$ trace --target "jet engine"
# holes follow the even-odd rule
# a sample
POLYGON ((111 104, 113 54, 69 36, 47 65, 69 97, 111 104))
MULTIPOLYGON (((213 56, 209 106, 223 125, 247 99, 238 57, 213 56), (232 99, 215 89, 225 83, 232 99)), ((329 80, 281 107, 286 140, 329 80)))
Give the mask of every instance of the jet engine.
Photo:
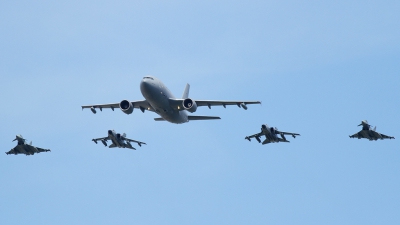
POLYGON ((121 101, 119 105, 121 110, 126 114, 128 114, 128 115, 132 113, 134 108, 131 102, 127 100, 122 100, 124 101, 121 101))
POLYGON ((197 106, 196 102, 189 98, 185 99, 184 98, 183 105, 184 109, 185 109, 190 112, 192 113, 196 111, 197 110, 197 106))

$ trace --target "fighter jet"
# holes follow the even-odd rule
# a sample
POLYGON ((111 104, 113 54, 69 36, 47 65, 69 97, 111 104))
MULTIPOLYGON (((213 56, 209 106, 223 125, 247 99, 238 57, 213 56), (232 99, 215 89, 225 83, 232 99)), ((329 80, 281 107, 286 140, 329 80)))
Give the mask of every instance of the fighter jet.
POLYGON ((270 127, 269 128, 267 124, 263 124, 261 128, 261 132, 250 136, 246 136, 245 139, 248 139, 246 140, 251 141, 251 138, 255 138, 260 144, 261 142, 260 136, 265 136, 266 139, 262 142, 263 146, 265 144, 283 142, 289 142, 284 135, 291 135, 294 139, 298 134, 300 137, 300 134, 295 133, 283 132, 278 130, 277 128, 270 127), (277 136, 280 135, 280 137, 277 136))
POLYGON ((369 141, 375 140, 375 141, 379 139, 383 140, 384 139, 396 139, 393 137, 389 136, 376 132, 376 125, 373 130, 372 128, 371 130, 371 125, 369 125, 367 120, 363 120, 358 126, 362 126, 362 130, 359 132, 353 135, 349 136, 351 138, 359 138, 357 139, 365 138, 371 140, 369 141))
POLYGON ((208 106, 211 110, 211 106, 221 106, 226 107, 226 105, 236 105, 240 108, 247 110, 247 104, 260 104, 260 101, 226 101, 204 100, 194 100, 188 97, 189 93, 190 85, 186 85, 182 98, 176 98, 166 86, 157 78, 150 76, 145 76, 140 83, 140 90, 145 99, 146 100, 134 101, 123 100, 119 103, 90 105, 82 106, 82 110, 85 108, 90 108, 93 113, 96 114, 96 109, 110 108, 114 111, 115 108, 119 108, 126 114, 131 114, 135 108, 140 109, 144 114, 145 110, 157 113, 162 118, 155 118, 156 121, 166 121, 177 124, 184 123, 194 120, 203 120, 220 119, 220 117, 210 116, 192 116, 187 114, 187 112, 193 113, 197 111, 197 107, 204 106, 208 106))
POLYGON ((51 150, 47 149, 44 149, 37 147, 32 146, 32 142, 31 141, 28 145, 25 139, 20 135, 16 135, 16 138, 12 141, 16 141, 17 139, 18 143, 17 146, 12 149, 8 152, 6 152, 7 155, 12 154, 18 155, 17 154, 33 155, 36 153, 44 152, 48 152, 51 150))
POLYGON ((107 141, 111 139, 112 143, 109 147, 110 148, 118 147, 119 148, 129 148, 135 150, 136 150, 131 144, 130 142, 135 142, 141 147, 142 144, 146 144, 146 143, 130 139, 126 138, 126 134, 124 132, 122 135, 119 133, 117 133, 113 130, 108 130, 108 135, 107 137, 92 139, 92 141, 93 141, 97 144, 98 141, 101 141, 106 147, 107 145, 107 141))

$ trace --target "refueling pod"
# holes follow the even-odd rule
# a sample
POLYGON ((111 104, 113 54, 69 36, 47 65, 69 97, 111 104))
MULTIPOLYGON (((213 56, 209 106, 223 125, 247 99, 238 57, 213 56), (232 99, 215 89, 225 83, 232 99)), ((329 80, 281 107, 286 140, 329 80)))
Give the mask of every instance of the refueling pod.
POLYGON ((91 107, 90 109, 95 115, 96 113, 96 111, 94 107, 91 107))

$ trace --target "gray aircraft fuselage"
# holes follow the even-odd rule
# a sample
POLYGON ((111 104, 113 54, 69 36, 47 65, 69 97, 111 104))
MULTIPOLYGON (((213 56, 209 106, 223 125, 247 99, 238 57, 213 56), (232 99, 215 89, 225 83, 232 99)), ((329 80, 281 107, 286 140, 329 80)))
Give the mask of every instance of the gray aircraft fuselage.
POLYGON ((117 133, 113 130, 109 130, 108 132, 108 136, 114 145, 119 148, 132 147, 129 143, 129 145, 125 143, 126 142, 121 139, 121 135, 118 133, 117 133))
POLYGON ((268 140, 273 143, 275 143, 280 142, 279 138, 275 132, 275 129, 273 127, 269 127, 265 124, 263 124, 261 129, 267 140, 268 140))
POLYGON ((144 77, 140 84, 140 89, 143 96, 153 108, 157 114, 167 121, 178 124, 188 122, 188 115, 185 110, 179 111, 173 109, 170 105, 169 98, 175 99, 175 97, 169 89, 158 79, 154 77, 144 77))

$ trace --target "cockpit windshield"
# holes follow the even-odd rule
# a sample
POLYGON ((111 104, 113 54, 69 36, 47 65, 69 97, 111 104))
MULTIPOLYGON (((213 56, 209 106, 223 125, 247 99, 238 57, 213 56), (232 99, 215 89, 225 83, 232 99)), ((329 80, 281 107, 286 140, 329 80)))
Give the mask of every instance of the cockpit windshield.
POLYGON ((142 79, 149 79, 154 80, 152 77, 145 77, 142 79))

